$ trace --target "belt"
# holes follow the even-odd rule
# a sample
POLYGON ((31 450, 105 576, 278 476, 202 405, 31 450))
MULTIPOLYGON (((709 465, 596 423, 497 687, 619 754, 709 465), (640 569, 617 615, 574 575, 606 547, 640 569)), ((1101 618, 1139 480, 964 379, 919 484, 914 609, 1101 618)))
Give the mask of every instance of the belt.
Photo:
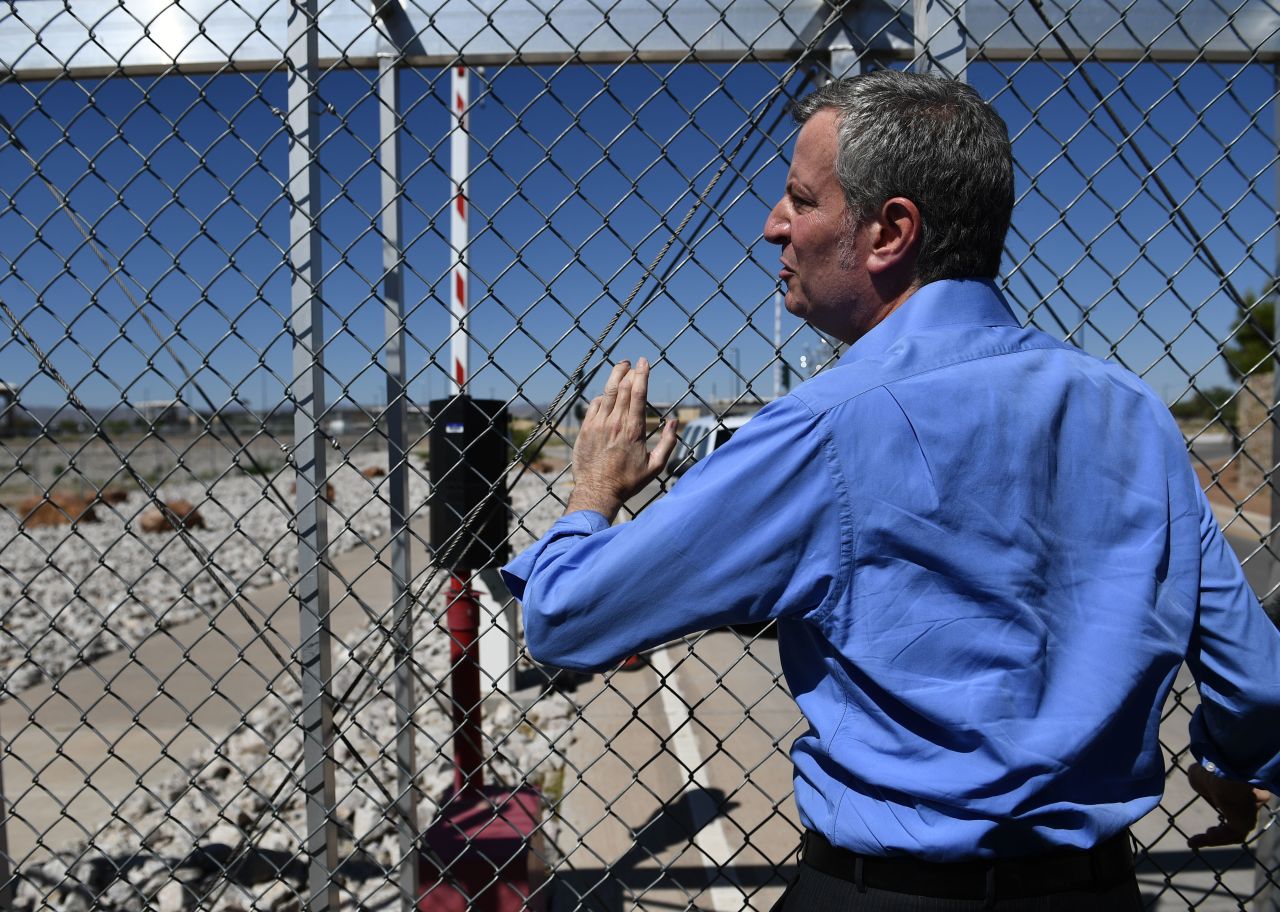
POLYGON ((1134 859, 1127 829, 1089 850, 1065 849, 1034 857, 950 862, 930 862, 907 856, 869 856, 833 846, 819 833, 807 830, 803 838, 801 862, 827 875, 857 884, 859 890, 870 888, 911 895, 951 899, 987 900, 1021 898, 1069 892, 1100 892, 1118 886, 1133 874, 1134 859))

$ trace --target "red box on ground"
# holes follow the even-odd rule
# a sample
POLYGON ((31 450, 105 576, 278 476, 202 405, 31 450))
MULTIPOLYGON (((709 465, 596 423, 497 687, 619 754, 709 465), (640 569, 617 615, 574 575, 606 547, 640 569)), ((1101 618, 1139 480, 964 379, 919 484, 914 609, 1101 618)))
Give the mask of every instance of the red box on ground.
POLYGON ((541 860, 529 848, 541 818, 541 795, 532 788, 509 789, 488 786, 453 798, 425 834, 419 877, 424 890, 417 907, 420 912, 540 912, 546 907, 546 890, 538 890, 544 880, 541 860))

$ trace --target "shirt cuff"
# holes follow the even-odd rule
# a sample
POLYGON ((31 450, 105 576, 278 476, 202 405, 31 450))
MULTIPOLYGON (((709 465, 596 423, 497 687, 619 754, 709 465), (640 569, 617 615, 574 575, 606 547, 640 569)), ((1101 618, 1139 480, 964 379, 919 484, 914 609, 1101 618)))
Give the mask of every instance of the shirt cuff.
POLYGON ((1257 788, 1272 790, 1278 785, 1276 771, 1280 758, 1273 758, 1252 774, 1233 765, 1223 759, 1228 754, 1210 736, 1203 719, 1203 706, 1194 711, 1190 726, 1189 750, 1198 764, 1216 778, 1247 782, 1257 788))
POLYGON ((1220 766, 1212 760, 1205 757, 1198 758, 1199 765, 1206 771, 1218 778, 1227 778, 1220 766))
POLYGON ((558 540, 569 537, 583 537, 609 528, 611 522, 602 514, 589 510, 579 510, 565 515, 550 528, 539 541, 530 546, 509 563, 500 569, 500 573, 510 592, 516 599, 523 600, 525 588, 534 571, 539 559, 549 546, 558 540))
POLYGON ((1219 758, 1221 754, 1216 748, 1205 726, 1201 708, 1196 708, 1189 725, 1189 747, 1191 755, 1199 765, 1216 778, 1239 778, 1230 775, 1223 768, 1219 758))

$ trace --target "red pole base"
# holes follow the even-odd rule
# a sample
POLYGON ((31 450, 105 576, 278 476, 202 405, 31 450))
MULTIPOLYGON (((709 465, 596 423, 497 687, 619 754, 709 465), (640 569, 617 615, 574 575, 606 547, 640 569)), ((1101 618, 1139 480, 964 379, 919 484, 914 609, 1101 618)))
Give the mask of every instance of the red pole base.
POLYGON ((452 799, 424 836, 425 851, 420 862, 420 878, 424 891, 417 905, 418 912, 541 912, 546 908, 545 869, 540 856, 530 848, 536 840, 542 808, 541 796, 534 789, 526 787, 511 791, 495 786, 452 799))
POLYGON ((455 771, 454 792, 457 796, 478 794, 484 785, 480 695, 479 632, 480 607, 477 593, 471 589, 469 572, 459 571, 458 575, 451 575, 448 596, 447 622, 450 637, 452 717, 454 727, 453 744, 455 771))

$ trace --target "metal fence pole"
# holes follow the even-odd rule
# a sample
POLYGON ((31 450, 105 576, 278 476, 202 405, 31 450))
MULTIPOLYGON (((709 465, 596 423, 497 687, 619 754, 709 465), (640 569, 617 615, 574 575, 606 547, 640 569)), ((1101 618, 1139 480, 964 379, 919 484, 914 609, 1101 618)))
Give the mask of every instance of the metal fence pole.
MULTIPOLYGON (((1269 367, 1273 376, 1271 403, 1267 411, 1271 422, 1271 452, 1270 465, 1266 466, 1268 477, 1270 518, 1265 542, 1267 553, 1274 555, 1280 553, 1276 543, 1276 524, 1280 519, 1280 476, 1277 472, 1277 465, 1280 461, 1280 417, 1276 413, 1276 404, 1280 402, 1280 353, 1273 349, 1269 367)), ((1280 297, 1280 235, 1277 235, 1274 272, 1268 293, 1274 304, 1280 297)), ((1277 154, 1280 154, 1280 100, 1273 97, 1272 104, 1277 154)), ((1269 591, 1261 594, 1264 601, 1276 597, 1273 593, 1280 584, 1280 563, 1273 568, 1269 584, 1269 591)), ((1273 307, 1272 343, 1280 343, 1280 307, 1273 307)), ((1275 179, 1276 207, 1277 218, 1280 218, 1280 168, 1277 168, 1275 179)), ((1275 91, 1280 92, 1280 66, 1273 66, 1273 84, 1275 91)), ((1279 855, 1275 860, 1280 861, 1279 855)))
POLYGON ((290 206, 291 321, 293 332, 293 374, 291 398, 294 409, 294 457, 297 481, 296 516, 298 543, 298 580, 296 584, 300 613, 299 657, 302 689, 303 785, 306 797, 307 912, 329 912, 339 907, 334 875, 337 865, 334 768, 329 749, 333 739, 332 704, 328 689, 331 673, 328 569, 320 562, 327 549, 326 474, 325 441, 318 424, 324 412, 323 305, 320 293, 320 234, 318 228, 320 177, 317 160, 318 118, 315 80, 318 70, 317 0, 295 0, 291 8, 288 32, 288 195, 290 206))
MULTIPOLYGON (((404 349, 405 317, 401 215, 403 188, 401 182, 400 144, 399 49, 389 40, 379 58, 379 158, 381 169, 381 229, 383 244, 383 291, 386 338, 385 362, 387 402, 388 492, 391 540, 391 598, 393 610, 394 696, 396 711, 397 828, 400 848, 399 883, 403 908, 413 909, 419 895, 417 792, 415 781, 413 654, 413 619, 408 591, 410 576, 410 535, 409 530, 406 374, 404 349)), ((384 24, 400 10, 397 4, 387 3, 378 8, 384 24)))
MULTIPOLYGON (((1267 469, 1270 515, 1264 542, 1266 554, 1277 554, 1276 524, 1280 519, 1280 418, 1275 411, 1280 399, 1280 352, 1273 350, 1270 366, 1273 377, 1271 401, 1268 411, 1271 427, 1271 455, 1267 469)), ((1257 893, 1253 906, 1256 912, 1280 912, 1280 888, 1276 882, 1280 866, 1280 832, 1273 824, 1255 844, 1255 889, 1257 893)), ((1280 298, 1280 238, 1278 236, 1274 272, 1269 293, 1273 302, 1280 298)), ((1259 595, 1265 602, 1277 599, 1276 590, 1280 583, 1280 565, 1274 566, 1268 582, 1268 591, 1259 595)), ((1277 152, 1280 153, 1280 100, 1272 96, 1273 119, 1277 152)), ((1280 307, 1273 312, 1272 341, 1280 340, 1280 307)), ((1280 217, 1280 168, 1275 177, 1275 201, 1277 216, 1280 217)), ((1273 88, 1280 92, 1280 66, 1272 66, 1273 88)), ((1268 810, 1263 812, 1264 820, 1270 814, 1280 813, 1280 803, 1273 799, 1268 810)), ((1274 610, 1269 612, 1274 622, 1279 617, 1274 610)))
MULTIPOLYGON (((1272 824, 1263 833, 1254 845, 1253 850, 1256 859, 1255 874, 1255 887, 1256 895, 1252 905, 1254 912, 1280 912, 1280 828, 1272 824)), ((1263 813, 1263 820, 1269 820, 1273 814, 1280 816, 1280 799, 1273 798, 1263 813)))
POLYGON ((9 909, 14 907, 14 895, 16 891, 12 876, 7 835, 8 811, 4 796, 3 767, 4 746, 3 733, 0 731, 0 909, 9 909))

